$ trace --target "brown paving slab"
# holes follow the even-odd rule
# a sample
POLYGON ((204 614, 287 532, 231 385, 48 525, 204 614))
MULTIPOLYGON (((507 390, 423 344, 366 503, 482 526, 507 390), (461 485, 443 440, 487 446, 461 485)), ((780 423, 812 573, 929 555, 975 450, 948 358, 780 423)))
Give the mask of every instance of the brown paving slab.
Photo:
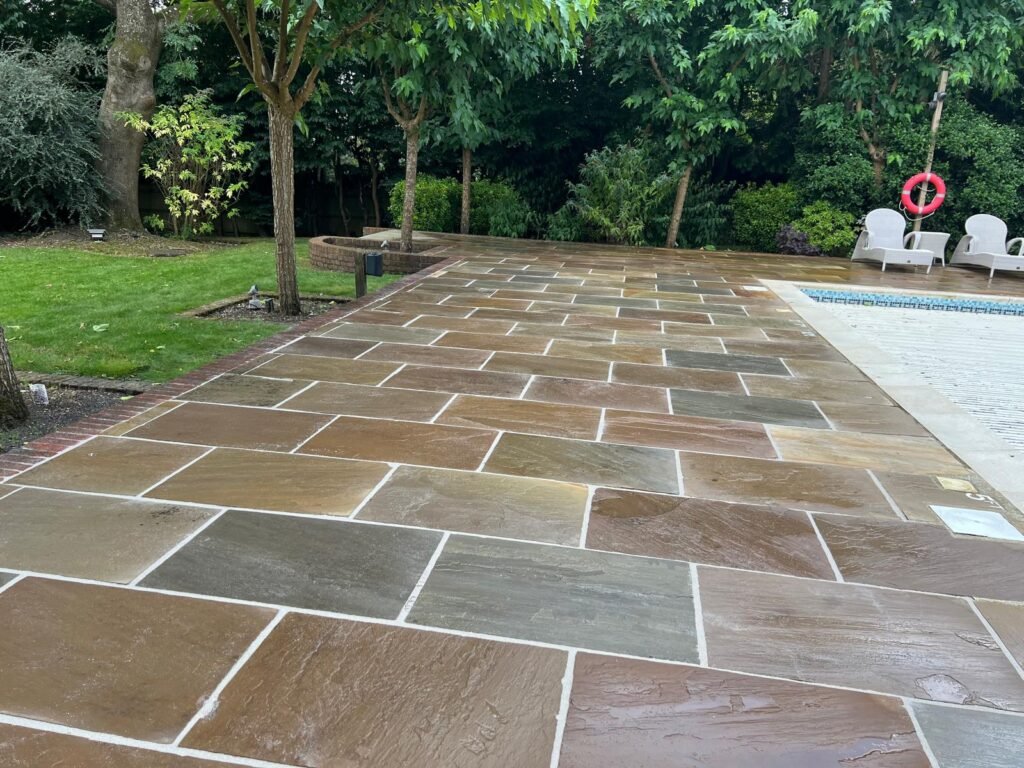
POLYGON ((931 509, 931 505, 967 508, 999 512, 1020 527, 1024 518, 1002 497, 988 486, 981 478, 974 474, 938 475, 915 475, 890 472, 875 472, 878 481, 900 509, 911 520, 934 523, 942 523, 931 509))
POLYGON ((15 491, 20 489, 20 486, 8 485, 0 485, 0 499, 1 499, 15 491))
POLYGON ((706 453, 716 453, 763 458, 777 458, 776 453, 763 425, 753 423, 691 417, 609 410, 606 414, 605 427, 601 439, 605 442, 668 448, 706 453))
POLYGON ((359 519, 569 545, 578 545, 588 494, 585 486, 529 478, 402 466, 359 512, 359 519))
POLYGON ((939 768, 1019 768, 1024 762, 1024 724, 1021 719, 1010 714, 985 712, 960 708, 915 703, 912 707, 924 738, 936 759, 939 768))
POLYGON ((828 404, 891 405, 892 401, 873 383, 865 381, 836 382, 825 379, 814 379, 745 374, 743 378, 751 395, 792 399, 812 400, 828 404))
POLYGON ((279 351, 286 354, 343 358, 354 358, 374 347, 377 342, 346 339, 338 339, 316 336, 308 336, 297 340, 279 351))
POLYGON ((677 310, 664 310, 653 308, 623 308, 619 314, 620 317, 641 320, 650 320, 660 322, 684 323, 691 325, 710 325, 709 314, 700 312, 700 302, 693 301, 692 306, 677 310))
POLYGON ((555 339, 575 341, 612 342, 615 335, 614 331, 582 326, 567 326, 544 323, 518 323, 509 335, 514 336, 524 336, 548 339, 555 339))
POLYGON ((694 498, 683 498, 602 488, 595 491, 589 519, 586 547, 652 557, 682 560, 832 580, 833 573, 806 513, 694 498))
POLYGON ((694 336, 658 333, 623 331, 616 334, 616 344, 624 344, 655 347, 672 351, 714 353, 721 353, 723 349, 721 342, 718 338, 707 336, 694 336))
POLYGON ((207 760, 91 740, 63 734, 4 724, 0 724, 0 763, 7 768, 40 768, 44 766, 76 768, 216 768, 226 766, 240 766, 240 763, 207 760))
POLYGON ((498 372, 487 370, 450 369, 431 367, 408 366, 386 382, 387 387, 415 389, 439 392, 470 394, 498 397, 516 397, 521 394, 529 379, 526 375, 498 372))
POLYGON ((977 600, 976 604, 979 610, 995 631, 1009 652, 1020 665, 1024 666, 1024 604, 1018 603, 999 602, 988 600, 977 600))
POLYGON ((666 390, 662 388, 560 378, 538 377, 531 382, 524 397, 528 399, 559 403, 615 408, 666 414, 669 410, 666 390))
POLYGON ((434 392, 320 382, 288 402, 285 407, 296 410, 335 414, 418 421, 428 421, 436 415, 450 398, 450 394, 434 392))
POLYGON ((867 377, 857 368, 848 362, 834 362, 814 360, 792 359, 786 359, 787 366, 795 377, 805 377, 817 379, 824 379, 834 381, 868 381, 867 377))
POLYGON ((820 403, 819 407, 837 430, 881 434, 925 437, 931 434, 903 409, 897 406, 847 405, 836 403, 820 403))
POLYGON ((734 670, 954 703, 1024 711, 1024 682, 963 599, 739 571, 702 567, 698 568, 709 665, 734 670))
POLYGON ((387 342, 417 344, 429 344, 439 338, 442 332, 438 330, 426 328, 412 328, 378 325, 366 325, 354 323, 342 323, 331 328, 321 335, 331 338, 356 340, 376 342, 387 342))
POLYGON ((395 311, 367 310, 361 310, 346 316, 344 321, 363 324, 373 324, 393 326, 403 326, 415 318, 417 314, 402 313, 395 311))
POLYGON ((370 385, 379 384, 399 368, 401 364, 388 362, 356 360, 298 355, 283 355, 250 371, 253 375, 311 380, 370 385))
POLYGON ((0 711, 22 717, 161 743, 171 743, 239 657, 273 617, 272 610, 93 585, 31 578, 22 580, 0 595, 0 616, 5 629, 0 635, 0 711))
POLYGON ((846 362, 845 358, 831 346, 824 343, 801 342, 795 341, 749 341, 724 339, 728 354, 739 354, 783 358, 787 360, 794 359, 812 360, 818 362, 846 362))
POLYGON ((309 381, 297 381, 282 379, 265 378, 257 376, 228 374, 217 378, 179 397, 183 400, 224 404, 247 405, 265 407, 272 407, 309 385, 309 381))
POLYGON ((477 333, 449 332, 436 342, 434 346, 453 347, 491 351, 515 352, 533 354, 543 354, 548 344, 548 340, 539 338, 477 333))
POLYGON ((794 425, 828 431, 831 427, 813 402, 749 396, 741 394, 675 389, 671 389, 672 411, 677 414, 711 418, 756 422, 781 425, 794 425))
POLYGON ((464 395, 458 397, 445 410, 436 422, 456 426, 477 427, 525 433, 593 440, 597 437, 601 416, 600 409, 532 401, 491 398, 464 395))
POLYGON ((954 536, 944 526, 898 522, 867 521, 824 515, 818 517, 818 526, 840 570, 846 581, 957 595, 974 596, 1003 600, 1024 601, 1024 544, 965 536, 954 536))
POLYGON ((614 331, 644 331, 652 333, 660 333, 662 329, 660 321, 621 317, 591 317, 576 315, 571 315, 565 323, 566 327, 583 327, 614 331))
POLYGON ((303 453, 377 461, 444 467, 458 469, 476 469, 492 444, 496 435, 495 431, 430 424, 342 416, 302 447, 303 453))
POLYGON ((839 768, 858 764, 883 768, 927 768, 930 764, 916 737, 913 724, 898 699, 887 697, 646 661, 580 654, 576 659, 570 703, 559 763, 560 768, 616 768, 631 766, 650 768, 679 768, 692 765, 707 768, 839 768))
POLYGON ((198 723, 183 742, 187 746, 316 768, 342 765, 363 768, 418 766, 425 768, 548 768, 565 664, 564 652, 430 632, 291 614, 284 619, 225 690, 213 716, 198 723))
POLYGON ((430 315, 424 315, 413 321, 409 326, 415 328, 430 328, 447 331, 460 331, 491 334, 504 334, 511 330, 516 323, 511 320, 490 320, 474 316, 469 318, 443 317, 437 317, 430 315))
POLYGON ((561 341, 556 340, 550 347, 548 351, 551 355, 564 357, 653 364, 658 365, 662 363, 662 353, 660 349, 638 345, 614 344, 561 341))
POLYGON ((742 394, 744 390, 738 374, 726 371, 715 371, 626 363, 613 363, 611 381, 629 384, 742 394))
POLYGON ((531 355, 507 353, 496 353, 484 367, 484 370, 546 376, 606 381, 611 363, 606 361, 557 357, 545 355, 531 355))
POLYGON ((785 426, 770 426, 769 430, 783 460, 894 471, 915 474, 951 474, 955 476, 967 472, 966 468, 935 439, 927 438, 807 429, 785 426))
POLYGON ((225 506, 320 515, 349 515, 384 477, 389 469, 387 464, 344 460, 304 455, 269 453, 217 448, 210 454, 149 492, 149 497, 225 506))
POLYGON ((666 335, 691 336, 711 336, 726 340, 732 339, 756 341, 765 339, 760 328, 712 326, 665 322, 663 328, 666 335))
POLYGON ((768 504, 805 510, 831 512, 871 517, 892 518, 896 515, 884 496, 864 470, 840 467, 681 452, 680 459, 686 495, 745 503, 768 504))
POLYGON ((196 403, 187 403, 173 411, 130 432, 129 437, 219 446, 258 449, 287 452, 295 448, 331 420, 329 415, 196 403))
POLYGON ((0 500, 0 567, 123 583, 129 582, 167 551, 213 516, 214 510, 150 501, 124 499, 27 488, 0 500))
POLYGON ((362 357, 361 360, 375 360, 457 368, 479 368, 489 358, 489 352, 482 350, 430 347, 419 345, 391 344, 383 343, 362 357))
POLYGON ((151 408, 116 425, 105 430, 102 434, 110 436, 118 436, 123 435, 135 428, 143 425, 180 406, 182 403, 175 401, 165 401, 156 405, 151 408))
POLYGON ((713 351, 692 351, 671 349, 666 352, 666 361, 669 366, 678 367, 730 371, 740 373, 759 373, 785 377, 789 376, 788 370, 779 358, 737 354, 724 354, 721 349, 713 351))
POLYGON ((130 495, 139 494, 179 468, 202 455, 204 448, 115 438, 100 436, 20 475, 18 482, 57 489, 130 495))
POLYGON ((679 492, 674 452, 661 449, 588 442, 517 434, 503 434, 486 463, 484 470, 507 474, 653 491, 674 494, 679 492))
MULTIPOLYGON (((470 317, 469 320, 498 320, 504 322, 539 322, 559 324, 565 320, 567 313, 556 310, 550 310, 543 312, 530 312, 497 308, 477 308, 470 317)), ((484 331, 481 327, 478 331, 484 331)))

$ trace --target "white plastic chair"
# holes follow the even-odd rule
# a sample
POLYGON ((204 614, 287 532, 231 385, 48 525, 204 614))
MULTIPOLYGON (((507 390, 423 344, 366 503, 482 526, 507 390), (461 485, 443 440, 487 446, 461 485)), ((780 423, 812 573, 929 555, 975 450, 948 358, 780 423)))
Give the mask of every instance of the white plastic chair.
POLYGON ((1024 238, 1020 237, 1007 241, 1008 228, 1005 222, 995 216, 987 214, 977 214, 968 218, 965 223, 966 234, 961 239, 956 248, 950 261, 951 265, 968 265, 988 267, 990 280, 997 270, 1010 271, 1024 271, 1024 238), (1014 247, 1018 247, 1016 253, 1010 253, 1014 247))
POLYGON ((929 274, 935 257, 934 251, 922 249, 918 244, 925 233, 911 233, 905 238, 906 221, 901 213, 892 209, 875 209, 866 215, 864 228, 856 244, 851 258, 855 261, 873 261, 881 263, 883 272, 889 264, 920 266, 926 266, 929 274), (909 248, 904 245, 909 241, 915 247, 909 248))

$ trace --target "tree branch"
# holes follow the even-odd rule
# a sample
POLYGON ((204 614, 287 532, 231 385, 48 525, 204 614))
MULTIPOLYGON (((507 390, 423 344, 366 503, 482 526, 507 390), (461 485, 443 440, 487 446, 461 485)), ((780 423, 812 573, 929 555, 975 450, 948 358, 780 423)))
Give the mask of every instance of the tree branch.
MULTIPOLYGON (((288 18, 290 11, 290 0, 282 0, 280 12, 278 35, 278 43, 274 58, 272 80, 278 82, 284 68, 284 63, 287 59, 288 55, 288 18)), ((317 5, 314 1, 310 5, 317 5)))
POLYGON ((262 89, 268 86, 266 78, 269 68, 259 36, 254 0, 245 0, 247 21, 247 29, 251 54, 251 60, 253 67, 253 75, 255 83, 262 89))
POLYGON ((301 64, 305 46, 315 17, 319 10, 319 5, 315 0, 311 0, 307 10, 300 21, 296 29, 296 45, 291 57, 288 68, 281 80, 282 85, 286 87, 292 82, 301 64))
POLYGON ((669 83, 662 72, 653 52, 649 52, 648 56, 650 64, 655 75, 665 92, 667 96, 670 100, 673 96, 673 92, 669 83))
POLYGON ((252 78, 256 81, 252 60, 248 51, 241 32, 234 18, 228 11, 223 0, 210 0, 222 18, 239 53, 243 64, 246 68, 252 78))

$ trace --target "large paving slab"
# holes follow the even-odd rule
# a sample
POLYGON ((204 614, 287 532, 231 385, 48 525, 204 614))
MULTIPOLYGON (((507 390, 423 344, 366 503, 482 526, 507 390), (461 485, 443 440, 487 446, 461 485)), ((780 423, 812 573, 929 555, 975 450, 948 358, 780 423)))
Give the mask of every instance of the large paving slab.
POLYGON ((1017 768, 1024 763, 1024 718, 1008 714, 980 712, 923 704, 914 704, 913 710, 929 746, 937 761, 937 768, 1017 768))

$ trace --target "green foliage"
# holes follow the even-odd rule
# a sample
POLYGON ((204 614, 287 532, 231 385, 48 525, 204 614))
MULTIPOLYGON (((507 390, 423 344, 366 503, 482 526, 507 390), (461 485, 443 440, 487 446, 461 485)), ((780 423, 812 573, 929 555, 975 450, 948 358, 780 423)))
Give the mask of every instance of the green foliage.
POLYGON ((513 196, 504 199, 492 210, 489 220, 488 235, 498 237, 521 238, 532 232, 536 232, 539 227, 539 217, 517 193, 513 196))
POLYGON ((856 218, 851 214, 837 209, 825 201, 818 201, 802 208, 802 216, 793 222, 793 227, 798 231, 806 234, 809 242, 824 253, 831 256, 847 256, 856 242, 857 236, 854 227, 856 218))
POLYGON ((570 184, 569 208, 580 220, 581 228, 591 238, 616 244, 642 245, 651 241, 649 228, 658 209, 664 204, 674 183, 666 174, 658 171, 648 149, 639 144, 625 144, 614 148, 607 147, 588 155, 580 173, 580 183, 570 184))
POLYGON ((253 166, 246 157, 253 145, 240 139, 242 116, 223 116, 210 103, 208 93, 200 92, 186 97, 180 106, 161 106, 149 121, 136 114, 122 114, 126 124, 152 137, 146 151, 148 159, 141 169, 145 177, 156 181, 168 209, 174 234, 187 238, 197 233, 209 233, 216 218, 225 214, 230 218, 238 213, 233 204, 248 184, 247 175, 253 166))
POLYGON ((777 184, 767 183, 761 186, 748 185, 735 193, 731 202, 733 221, 733 238, 738 246, 760 252, 776 252, 776 236, 781 227, 791 221, 798 209, 797 190, 789 183, 777 184))
MULTIPOLYGON (((456 232, 458 227, 458 202, 461 197, 461 187, 454 179, 441 179, 420 173, 416 182, 416 206, 412 225, 416 230, 436 232, 456 232)), ((398 225, 402 220, 404 192, 405 185, 403 180, 394 185, 390 192, 388 209, 393 221, 398 225)))
MULTIPOLYGON (((733 188, 731 183, 713 182, 705 178, 698 178, 688 196, 677 240, 679 246, 685 248, 708 248, 713 249, 716 243, 721 243, 726 239, 731 216, 731 205, 730 198, 733 188)), ((662 231, 666 225, 660 222, 667 222, 668 216, 664 215, 658 220, 657 231, 662 231)))
POLYGON ((545 235, 546 239, 557 241, 578 242, 584 240, 584 232, 582 222, 574 210, 567 204, 554 213, 548 216, 545 235))
POLYGON ((20 221, 28 226, 74 221, 88 224, 101 216, 101 188, 94 166, 97 157, 96 136, 98 94, 87 85, 86 79, 101 71, 102 64, 93 50, 73 38, 67 38, 45 53, 23 47, 0 48, 0 170, 0 207, 10 207, 20 221))

